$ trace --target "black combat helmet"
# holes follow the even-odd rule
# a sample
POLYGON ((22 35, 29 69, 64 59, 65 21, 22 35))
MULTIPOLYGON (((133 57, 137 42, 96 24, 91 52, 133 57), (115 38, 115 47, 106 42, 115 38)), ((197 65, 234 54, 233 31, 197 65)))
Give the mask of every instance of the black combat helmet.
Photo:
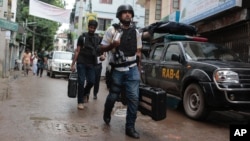
POLYGON ((125 4, 124 5, 120 5, 117 10, 116 17, 117 18, 121 17, 120 16, 123 11, 130 11, 132 13, 132 17, 134 17, 134 11, 131 5, 125 4))
POLYGON ((88 26, 92 26, 97 27, 98 26, 98 22, 95 20, 91 20, 88 22, 88 26))

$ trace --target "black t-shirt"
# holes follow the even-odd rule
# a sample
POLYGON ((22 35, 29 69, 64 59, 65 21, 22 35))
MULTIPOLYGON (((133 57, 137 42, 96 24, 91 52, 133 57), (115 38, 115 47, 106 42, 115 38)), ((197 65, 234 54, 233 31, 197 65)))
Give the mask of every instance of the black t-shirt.
POLYGON ((38 53, 38 62, 39 62, 43 63, 44 61, 45 54, 43 52, 39 52, 41 53, 38 53))

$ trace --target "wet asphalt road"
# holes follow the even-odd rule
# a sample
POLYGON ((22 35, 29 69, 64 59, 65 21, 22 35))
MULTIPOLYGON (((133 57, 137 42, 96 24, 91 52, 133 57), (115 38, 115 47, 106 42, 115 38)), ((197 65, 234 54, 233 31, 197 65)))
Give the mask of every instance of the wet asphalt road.
MULTIPOLYGON (((84 110, 78 110, 76 98, 67 98, 67 79, 63 78, 50 78, 46 76, 44 71, 44 76, 40 78, 40 77, 29 75, 28 77, 20 76, 10 81, 9 94, 6 99, 0 101, 0 141, 80 141, 78 140, 90 141, 94 140, 109 141, 117 140, 122 141, 128 141, 135 140, 125 135, 124 125, 125 125, 125 107, 121 103, 117 102, 113 110, 111 122, 110 126, 105 125, 102 119, 104 101, 108 93, 105 84, 105 80, 102 79, 97 100, 93 100, 92 94, 84 110)), ((220 141, 229 141, 229 125, 233 123, 239 124, 249 122, 250 118, 248 114, 244 115, 233 112, 213 112, 206 121, 195 121, 190 119, 185 116, 182 110, 172 109, 168 108, 167 113, 167 118, 160 121, 153 121, 150 117, 143 115, 139 112, 136 124, 136 128, 140 134, 141 138, 138 140, 149 141, 220 141)))

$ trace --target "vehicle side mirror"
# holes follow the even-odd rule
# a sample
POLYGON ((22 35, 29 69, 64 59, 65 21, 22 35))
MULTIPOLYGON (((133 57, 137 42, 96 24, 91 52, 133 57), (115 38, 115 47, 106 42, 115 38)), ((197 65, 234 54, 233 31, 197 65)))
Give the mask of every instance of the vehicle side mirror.
POLYGON ((176 61, 180 62, 178 61, 180 61, 180 57, 179 54, 172 54, 171 59, 171 60, 176 61))

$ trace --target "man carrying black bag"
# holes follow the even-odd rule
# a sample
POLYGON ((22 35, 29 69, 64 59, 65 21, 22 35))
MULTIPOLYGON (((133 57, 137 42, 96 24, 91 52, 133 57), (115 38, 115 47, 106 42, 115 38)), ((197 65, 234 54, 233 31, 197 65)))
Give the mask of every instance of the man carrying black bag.
POLYGON ((83 34, 79 36, 77 43, 77 47, 75 51, 74 57, 71 65, 71 69, 74 73, 75 69, 75 63, 77 62, 78 83, 78 93, 77 97, 78 103, 78 109, 83 110, 84 108, 84 103, 88 102, 88 98, 90 93, 90 91, 93 86, 95 82, 95 66, 97 62, 97 54, 96 49, 99 44, 101 39, 95 32, 98 25, 97 21, 91 19, 88 23, 88 32, 83 34), (85 78, 87 82, 86 87, 85 85, 85 78))

